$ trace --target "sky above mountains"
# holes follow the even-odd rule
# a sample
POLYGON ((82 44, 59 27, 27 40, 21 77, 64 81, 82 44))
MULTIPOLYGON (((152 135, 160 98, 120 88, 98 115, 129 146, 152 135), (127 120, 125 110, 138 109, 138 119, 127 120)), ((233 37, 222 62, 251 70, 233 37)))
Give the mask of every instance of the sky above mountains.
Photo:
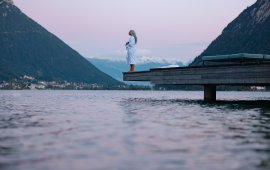
POLYGON ((157 59, 176 60, 187 62, 193 59, 203 51, 209 44, 213 40, 220 34, 225 27, 245 9, 253 4, 257 0, 158 0, 75 0, 14 0, 14 2, 23 12, 60 38, 85 57, 105 58, 115 60, 125 60, 125 47, 124 45, 128 38, 128 30, 133 29, 137 32, 138 38, 137 52, 138 56, 150 57, 153 60, 157 59))

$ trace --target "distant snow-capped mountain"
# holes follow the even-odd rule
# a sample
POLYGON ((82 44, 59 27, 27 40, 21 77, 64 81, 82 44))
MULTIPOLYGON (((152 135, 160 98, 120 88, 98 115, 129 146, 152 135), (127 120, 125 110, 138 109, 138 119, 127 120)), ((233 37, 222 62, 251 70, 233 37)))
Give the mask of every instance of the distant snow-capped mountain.
POLYGON ((152 56, 138 56, 137 59, 138 64, 151 63, 155 63, 166 64, 166 65, 170 64, 174 64, 179 63, 179 61, 175 59, 171 59, 163 58, 152 56))
MULTIPOLYGON (((167 65, 171 65, 179 63, 181 63, 185 65, 189 65, 190 62, 184 62, 186 63, 181 62, 181 57, 177 58, 179 59, 167 57, 165 56, 163 57, 159 57, 151 55, 137 55, 136 59, 137 63, 137 64, 152 63, 158 63, 167 65)), ((95 57, 89 57, 87 58, 92 58, 105 60, 112 61, 117 61, 126 62, 126 54, 109 54, 107 55, 95 57)))
MULTIPOLYGON (((126 63, 126 61, 117 61, 102 59, 92 58, 88 58, 88 62, 89 61, 93 64, 99 69, 105 73, 116 79, 120 81, 123 81, 122 73, 127 71, 129 70, 129 66, 126 63)), ((171 67, 184 66, 183 63, 179 62, 171 63, 162 61, 160 62, 152 61, 148 60, 144 60, 144 62, 138 63, 136 66, 136 71, 141 71, 148 70, 152 68, 171 67)), ((130 83, 133 84, 145 85, 145 83, 133 82, 130 83)), ((125 82, 128 83, 130 82, 125 82)))

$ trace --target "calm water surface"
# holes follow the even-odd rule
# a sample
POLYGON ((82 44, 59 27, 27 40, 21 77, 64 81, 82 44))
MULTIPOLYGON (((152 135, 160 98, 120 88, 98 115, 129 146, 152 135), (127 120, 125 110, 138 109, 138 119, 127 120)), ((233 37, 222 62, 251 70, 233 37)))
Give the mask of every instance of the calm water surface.
POLYGON ((220 92, 216 95, 221 101, 214 103, 206 103, 202 101, 203 92, 184 92, 124 91, 0 91, 0 170, 116 170, 182 170, 186 169, 195 170, 241 170, 270 169, 270 92, 220 92))

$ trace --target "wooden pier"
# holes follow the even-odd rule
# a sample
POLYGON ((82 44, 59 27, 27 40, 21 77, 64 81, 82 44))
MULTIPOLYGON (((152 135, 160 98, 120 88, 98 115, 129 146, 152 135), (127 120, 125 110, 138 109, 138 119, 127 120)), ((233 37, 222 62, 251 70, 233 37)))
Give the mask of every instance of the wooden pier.
POLYGON ((131 73, 127 72, 123 73, 123 77, 124 81, 147 81, 153 84, 172 85, 200 85, 204 86, 204 101, 216 101, 216 86, 221 85, 232 85, 255 86, 270 86, 270 63, 263 63, 259 64, 255 63, 252 64, 228 65, 206 66, 187 67, 165 68, 161 68, 151 69, 148 71, 140 71, 131 73))

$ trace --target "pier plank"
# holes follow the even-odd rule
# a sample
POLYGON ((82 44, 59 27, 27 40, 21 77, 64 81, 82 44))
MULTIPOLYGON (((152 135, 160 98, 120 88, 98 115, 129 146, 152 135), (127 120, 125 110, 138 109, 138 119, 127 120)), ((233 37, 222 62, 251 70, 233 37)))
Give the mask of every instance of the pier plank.
POLYGON ((148 71, 137 72, 129 73, 124 73, 124 81, 148 81, 155 84, 174 84, 197 85, 211 84, 222 85, 249 85, 266 84, 266 85, 270 84, 270 63, 266 64, 262 64, 240 65, 219 66, 189 67, 169 68, 163 69, 152 69, 148 71))

